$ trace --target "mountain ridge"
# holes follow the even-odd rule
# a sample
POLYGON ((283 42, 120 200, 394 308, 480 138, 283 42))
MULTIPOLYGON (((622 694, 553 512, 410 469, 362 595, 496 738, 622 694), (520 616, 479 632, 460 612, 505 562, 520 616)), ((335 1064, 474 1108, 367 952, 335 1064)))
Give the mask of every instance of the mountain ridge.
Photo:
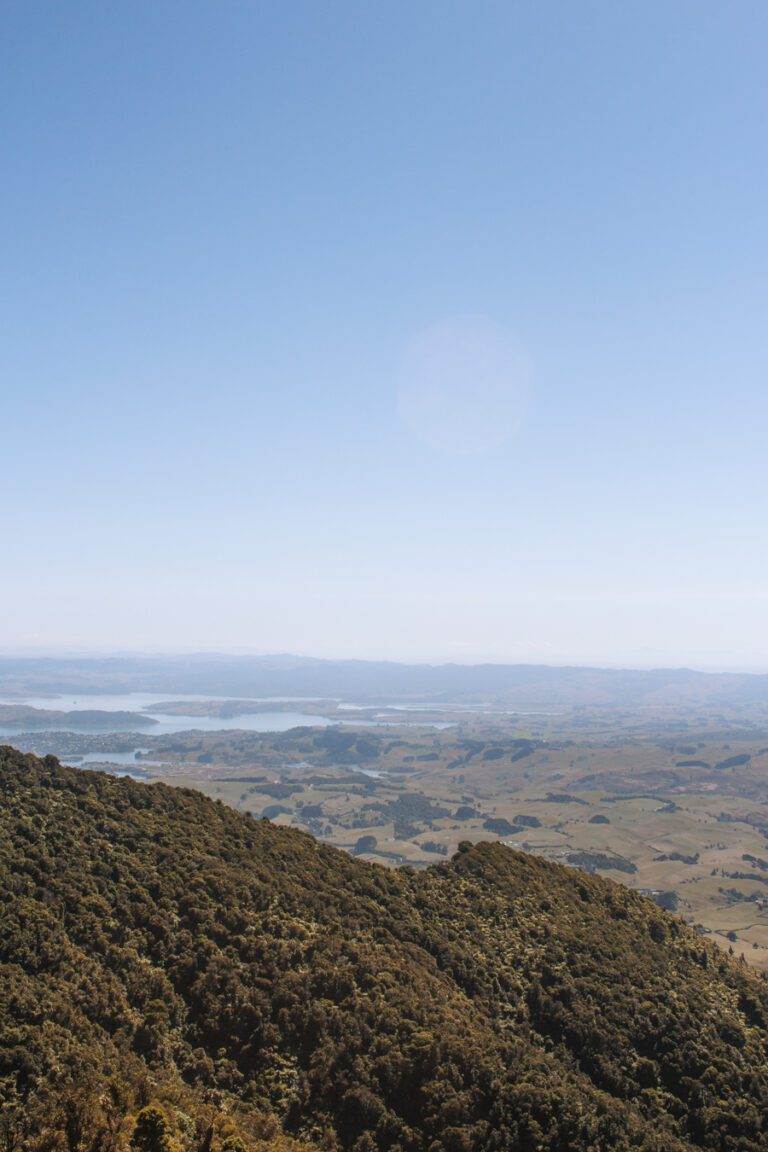
POLYGON ((512 704, 634 706, 648 704, 687 705, 764 701, 768 696, 768 673, 707 672, 684 668, 641 669, 535 664, 402 664, 391 661, 335 660, 284 655, 259 657, 198 654, 174 657, 34 658, 0 658, 0 693, 6 696, 68 692, 92 693, 142 691, 223 695, 334 697, 356 700, 415 698, 447 701, 496 699, 512 704))
MULTIPOLYGON (((125 1104, 110 1149, 123 1150, 138 1107, 160 1099, 180 1148, 295 1140, 328 1149, 458 1152, 603 1150, 765 1152, 768 1103, 768 983, 722 955, 649 901, 612 883, 489 843, 463 847, 456 857, 422 872, 394 871, 363 863, 295 831, 248 818, 194 792, 82 772, 6 749, 0 750, 0 981, 0 1080, 7 1108, 23 1119, 28 1134, 14 1146, 25 1150, 67 1147, 66 1118, 79 1100, 83 1131, 105 1132, 104 1101, 111 1084, 125 1104)), ((90 1148, 94 1138, 83 1136, 74 1149, 90 1148)))

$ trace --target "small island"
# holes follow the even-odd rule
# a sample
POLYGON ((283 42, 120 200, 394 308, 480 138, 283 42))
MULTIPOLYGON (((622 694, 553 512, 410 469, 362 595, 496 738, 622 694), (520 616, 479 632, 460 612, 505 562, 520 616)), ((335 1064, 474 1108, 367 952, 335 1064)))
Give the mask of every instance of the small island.
POLYGON ((41 709, 26 705, 0 704, 0 730, 22 730, 26 732, 59 729, 74 729, 82 731, 129 731, 151 727, 159 722, 155 719, 140 713, 125 711, 77 710, 65 711, 41 709))

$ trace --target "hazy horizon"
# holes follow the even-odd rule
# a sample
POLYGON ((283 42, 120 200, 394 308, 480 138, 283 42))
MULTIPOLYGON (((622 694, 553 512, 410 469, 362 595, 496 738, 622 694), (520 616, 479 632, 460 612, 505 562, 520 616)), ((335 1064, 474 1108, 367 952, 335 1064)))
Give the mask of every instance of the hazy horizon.
POLYGON ((768 9, 757 3, 533 4, 256 5, 163 0, 148 6, 9 2, 0 15, 3 271, 0 359, 4 445, 0 650, 233 650, 413 661, 768 670, 768 482, 765 445, 768 416, 766 57, 768 9))
POLYGON ((426 657, 409 659, 380 655, 357 656, 340 653, 323 654, 284 650, 264 651, 246 648, 224 650, 189 647, 173 649, 129 648, 41 648, 0 648, 0 660, 34 660, 68 661, 148 659, 156 661, 181 659, 254 660, 305 660, 332 663, 357 662, 367 664, 388 664, 406 667, 420 666, 436 668, 450 666, 473 668, 481 666, 563 669, 570 668, 595 671, 694 672, 721 674, 768 675, 768 665, 685 664, 659 663, 649 658, 645 661, 618 660, 601 662, 533 659, 507 660, 484 658, 481 654, 464 658, 443 659, 426 657))

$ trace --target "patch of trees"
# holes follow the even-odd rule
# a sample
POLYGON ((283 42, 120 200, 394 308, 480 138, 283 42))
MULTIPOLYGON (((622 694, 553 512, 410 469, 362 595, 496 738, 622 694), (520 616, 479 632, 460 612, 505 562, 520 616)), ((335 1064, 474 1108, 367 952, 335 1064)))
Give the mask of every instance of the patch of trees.
POLYGON ((291 814, 292 809, 276 803, 264 807, 261 813, 261 815, 264 819, 273 820, 279 816, 285 814, 291 814))
POLYGON ((629 874, 637 873, 637 866, 626 858, 605 853, 582 850, 568 853, 566 857, 568 863, 589 873, 593 873, 597 870, 613 870, 629 874))
POLYGON ((519 827, 538 828, 542 826, 539 818, 535 816, 526 814, 517 814, 514 818, 514 824, 519 827))
POLYGON ((217 781, 223 782, 244 783, 249 783, 256 784, 268 782, 268 777, 261 775, 243 775, 239 776, 217 776, 217 781))
POLYGON ((331 727, 312 734, 312 741, 315 749, 324 754, 329 762, 344 764, 374 760, 381 756, 382 744, 380 737, 364 735, 331 727))
POLYGON ((285 799, 295 794, 304 790, 304 785, 300 783, 284 782, 269 782, 259 785, 258 791, 276 800, 285 799))
POLYGON ((302 819, 321 819, 324 815, 323 805, 320 803, 306 803, 302 805, 297 804, 297 807, 300 807, 300 812, 302 819))
POLYGON ((689 865, 694 865, 698 863, 700 858, 699 853, 691 854, 686 854, 679 851, 673 851, 666 854, 659 854, 654 857, 654 861, 659 862, 680 862, 689 865))
POLYGON ((479 817, 481 813, 474 806, 463 804, 465 805, 459 805, 453 815, 453 819, 462 820, 474 819, 479 817))
POLYGON ((654 890, 648 893, 655 904, 664 909, 671 912, 677 911, 679 906, 679 897, 677 892, 673 890, 654 890))
POLYGON ((391 818, 400 818, 430 824, 435 820, 446 818, 450 815, 450 810, 441 805, 435 803, 422 793, 408 792, 402 792, 390 803, 382 806, 385 814, 391 818))
POLYGON ((445 856, 448 854, 448 849, 445 844, 431 840, 426 840, 421 842, 420 846, 423 851, 429 853, 445 856))
POLYGON ((586 805, 587 801, 573 794, 561 792, 547 792, 544 798, 545 802, 554 803, 573 803, 581 805, 586 805))
POLYGON ((513 751, 510 758, 513 763, 525 758, 529 756, 540 746, 540 742, 529 740, 518 740, 513 742, 513 751))
POLYGON ((508 819, 501 817, 489 817, 483 821, 483 828, 500 836, 508 836, 513 835, 518 829, 508 819))
POLYGON ((730 757, 716 763, 714 766, 716 770, 726 770, 735 767, 746 766, 751 760, 751 755, 744 753, 730 757))

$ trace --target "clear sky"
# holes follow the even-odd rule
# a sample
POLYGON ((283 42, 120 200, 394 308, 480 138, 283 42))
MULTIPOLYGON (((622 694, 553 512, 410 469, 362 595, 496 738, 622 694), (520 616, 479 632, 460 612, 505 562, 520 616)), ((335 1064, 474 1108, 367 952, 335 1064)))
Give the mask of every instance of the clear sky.
POLYGON ((0 649, 210 649, 402 658, 768 667, 768 5, 744 0, 293 2, 242 0, 5 0, 0 9, 0 378, 2 431, 0 649))

